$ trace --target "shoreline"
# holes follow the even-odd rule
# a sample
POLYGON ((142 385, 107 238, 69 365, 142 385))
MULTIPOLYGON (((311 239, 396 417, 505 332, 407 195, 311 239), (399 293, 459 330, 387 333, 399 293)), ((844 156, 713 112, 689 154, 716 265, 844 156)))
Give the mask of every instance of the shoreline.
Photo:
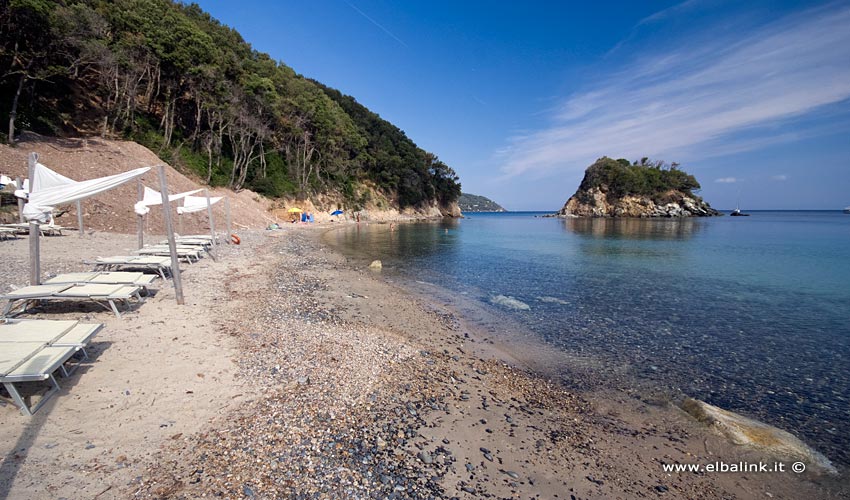
MULTIPOLYGON (((185 310, 173 313, 187 316, 178 342, 201 346, 213 336, 217 348, 202 351, 218 367, 232 366, 231 373, 212 373, 202 364, 182 368, 197 383, 209 382, 217 394, 211 405, 182 432, 154 437, 138 446, 147 429, 128 428, 121 439, 104 434, 97 446, 109 449, 110 457, 96 456, 95 465, 77 473, 89 492, 122 498, 195 498, 204 494, 232 497, 354 498, 503 497, 579 498, 650 497, 750 498, 768 493, 774 498, 828 498, 842 495, 832 479, 806 475, 804 480, 785 474, 672 474, 662 472, 661 463, 705 463, 718 460, 757 460, 756 455, 735 448, 682 413, 631 399, 627 394, 583 394, 504 361, 496 354, 500 347, 483 338, 449 305, 427 300, 354 265, 320 239, 331 226, 258 233, 219 260, 188 267, 189 282, 197 284, 185 310)), ((105 417, 109 409, 95 407, 87 413, 68 413, 68 401, 98 392, 92 376, 107 366, 109 353, 122 341, 143 351, 152 341, 126 333, 156 315, 148 303, 131 322, 109 321, 108 328, 116 338, 92 363, 91 372, 79 375, 36 417, 45 420, 42 429, 79 426, 74 419, 105 417)), ((86 450, 53 457, 40 436, 11 479, 10 498, 42 498, 68 489, 48 478, 44 489, 30 491, 25 484, 55 467, 70 472, 86 450), (29 459, 45 457, 40 468, 29 459)), ((100 383, 132 374, 115 359, 100 383)), ((161 408, 132 404, 127 408, 161 419, 161 408)), ((23 418, 9 416, 5 434, 29 425, 23 418)), ((165 310, 172 310, 166 286, 154 299, 165 310)), ((163 368, 152 359, 155 371, 163 368)))
MULTIPOLYGON (((770 493, 774 498, 828 498, 833 494, 817 482, 804 482, 795 477, 750 474, 692 475, 663 473, 660 463, 691 463, 720 458, 755 461, 758 454, 737 449, 677 409, 632 401, 628 395, 612 393, 601 399, 588 400, 550 380, 500 360, 499 346, 479 338, 448 306, 411 295, 401 284, 385 282, 364 266, 356 266, 320 240, 323 229, 284 235, 285 245, 276 247, 294 262, 305 263, 305 255, 322 257, 316 262, 299 266, 295 279, 314 284, 309 304, 335 304, 321 310, 330 316, 320 325, 358 329, 361 342, 385 341, 395 361, 367 385, 353 389, 361 394, 321 421, 323 426, 341 418, 341 428, 329 437, 309 437, 314 448, 303 448, 294 441, 276 441, 296 448, 287 452, 283 464, 297 465, 292 484, 282 486, 271 468, 264 484, 215 481, 213 490, 228 496, 245 494, 245 485, 256 497, 304 495, 317 490, 331 497, 398 498, 512 496, 597 498, 674 495, 684 497, 717 498, 736 496, 744 498, 770 493), (327 471, 342 469, 352 474, 343 479, 327 471), (356 443, 348 449, 339 442, 356 443), (298 465, 311 464, 306 472, 298 465)), ((286 401, 328 402, 328 396, 340 391, 299 372, 292 375, 272 407, 287 406, 286 401)), ((230 449, 249 450, 250 459, 260 454, 252 437, 233 443, 219 436, 199 444, 199 450, 219 449, 225 441, 230 449)), ((241 477, 230 453, 227 463, 216 463, 228 476, 241 477)), ((251 417, 241 428, 260 423, 263 417, 251 417)), ((335 351, 352 349, 351 345, 341 340, 335 351)), ((294 433, 305 440, 303 425, 294 433)), ((340 362, 341 356, 331 355, 327 360, 340 362)), ((295 422, 305 419, 299 409, 295 422)), ((291 425, 282 424, 288 437, 291 425)), ((351 387, 341 391, 351 397, 351 387)))

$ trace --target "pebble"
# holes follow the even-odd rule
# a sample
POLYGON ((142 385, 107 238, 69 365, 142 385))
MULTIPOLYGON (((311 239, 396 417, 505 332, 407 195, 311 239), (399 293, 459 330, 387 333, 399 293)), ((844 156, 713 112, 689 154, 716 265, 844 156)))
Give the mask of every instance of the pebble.
POLYGON ((431 464, 433 461, 433 459, 429 452, 423 451, 418 454, 419 459, 424 463, 427 464, 431 464))
POLYGON ((517 472, 513 471, 505 471, 504 473, 510 477, 514 479, 519 479, 519 475, 517 472))
POLYGON ((589 475, 585 477, 587 478, 590 482, 592 482, 598 485, 602 485, 605 483, 601 480, 597 479, 592 476, 589 475))

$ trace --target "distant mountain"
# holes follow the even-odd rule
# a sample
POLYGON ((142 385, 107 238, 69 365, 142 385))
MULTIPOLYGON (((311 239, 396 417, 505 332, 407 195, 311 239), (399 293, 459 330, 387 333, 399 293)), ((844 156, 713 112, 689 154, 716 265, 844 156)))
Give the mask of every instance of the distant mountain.
POLYGON ((675 163, 668 165, 661 161, 652 162, 646 157, 639 162, 602 157, 589 167, 577 191, 557 214, 561 217, 680 217, 721 215, 693 192, 701 187, 694 176, 685 172, 675 163))
POLYGON ((506 210, 498 204, 486 197, 467 193, 461 193, 458 204, 462 212, 505 212, 506 210))

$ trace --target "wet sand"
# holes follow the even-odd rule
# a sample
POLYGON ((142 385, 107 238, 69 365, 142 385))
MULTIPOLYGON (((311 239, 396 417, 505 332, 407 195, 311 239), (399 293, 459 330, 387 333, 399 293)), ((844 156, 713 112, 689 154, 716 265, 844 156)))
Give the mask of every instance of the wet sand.
POLYGON ((417 294, 349 262, 319 240, 324 227, 299 227, 253 235, 214 263, 207 259, 186 270, 188 306, 174 306, 167 288, 123 321, 110 319, 106 313, 89 312, 91 319, 108 322, 88 369, 74 375, 63 391, 33 419, 21 418, 11 406, 2 407, 4 457, 0 486, 6 498, 197 498, 205 496, 244 498, 840 498, 848 491, 842 479, 810 474, 664 473, 661 464, 754 461, 761 457, 731 445, 667 403, 642 400, 618 391, 581 391, 530 371, 526 360, 494 342, 445 302, 417 294))

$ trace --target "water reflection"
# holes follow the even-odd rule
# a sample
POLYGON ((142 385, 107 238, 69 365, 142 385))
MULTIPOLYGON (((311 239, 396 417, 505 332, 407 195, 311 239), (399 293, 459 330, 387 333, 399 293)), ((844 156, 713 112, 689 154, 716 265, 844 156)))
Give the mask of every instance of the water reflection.
POLYGON ((351 226, 327 233, 326 239, 336 246, 352 252, 355 257, 389 259, 402 258, 406 259, 423 257, 438 253, 451 253, 457 244, 459 220, 448 220, 393 224, 372 224, 351 226))
POLYGON ((563 223, 564 231, 595 238, 650 239, 665 239, 676 240, 689 238, 704 228, 703 223, 697 219, 691 218, 668 219, 614 218, 564 218, 563 223))

